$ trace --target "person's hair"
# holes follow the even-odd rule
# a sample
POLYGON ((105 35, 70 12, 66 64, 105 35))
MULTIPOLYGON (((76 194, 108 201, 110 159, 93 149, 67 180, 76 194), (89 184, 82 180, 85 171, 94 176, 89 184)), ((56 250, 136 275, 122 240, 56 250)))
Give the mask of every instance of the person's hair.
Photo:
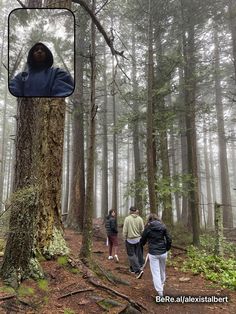
POLYGON ((148 218, 148 222, 151 222, 155 220, 160 221, 162 220, 158 217, 158 215, 154 213, 151 213, 148 218))
POLYGON ((109 216, 111 216, 112 212, 115 212, 116 215, 116 211, 114 209, 110 209, 109 212, 109 216))
POLYGON ((137 209, 137 208, 133 206, 131 206, 129 210, 133 212, 138 210, 137 209))

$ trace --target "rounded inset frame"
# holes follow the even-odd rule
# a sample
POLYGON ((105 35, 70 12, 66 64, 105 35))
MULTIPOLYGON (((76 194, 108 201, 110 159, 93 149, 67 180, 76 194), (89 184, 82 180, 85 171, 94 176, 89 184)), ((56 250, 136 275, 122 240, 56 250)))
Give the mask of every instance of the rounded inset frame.
POLYGON ((67 9, 62 8, 58 9, 42 8, 19 8, 10 12, 8 19, 8 85, 10 93, 16 97, 68 97, 74 92, 75 84, 75 20, 74 13, 67 9))

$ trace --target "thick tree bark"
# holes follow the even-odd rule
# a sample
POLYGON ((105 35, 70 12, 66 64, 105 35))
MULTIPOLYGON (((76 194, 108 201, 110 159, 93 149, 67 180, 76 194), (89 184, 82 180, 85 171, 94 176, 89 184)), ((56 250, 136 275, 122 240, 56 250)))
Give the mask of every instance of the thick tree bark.
MULTIPOLYGON (((29 98, 19 98, 18 101, 16 139, 16 160, 14 176, 14 196, 11 200, 11 210, 9 226, 9 234, 6 245, 3 262, 1 269, 1 277, 11 286, 16 287, 22 279, 28 276, 30 272, 36 273, 36 269, 32 267, 32 263, 34 256, 34 248, 33 243, 35 236, 35 227, 37 219, 37 208, 38 190, 35 184, 36 173, 34 164, 36 161, 36 154, 33 153, 37 146, 35 132, 35 123, 36 119, 35 110, 35 105, 33 100, 29 98)), ((33 263, 37 268, 37 262, 33 263)))
MULTIPOLYGON (((16 143, 16 161, 14 187, 16 193, 12 200, 12 207, 10 221, 10 235, 7 240, 6 248, 4 256, 4 261, 1 270, 2 277, 11 284, 16 286, 20 280, 28 276, 43 276, 34 253, 38 252, 48 259, 55 255, 67 254, 68 250, 62 232, 62 225, 60 215, 61 197, 62 161, 64 126, 65 104, 65 98, 46 99, 44 98, 19 98, 18 103, 17 128, 16 143), (22 252, 27 252, 27 254, 17 254, 20 246, 22 252), (19 239, 21 239, 21 244, 19 247, 19 239), (15 261, 11 256, 16 256, 15 261)), ((35 7, 35 1, 28 1, 27 5, 35 7)))
POLYGON ((38 113, 38 121, 39 125, 38 130, 40 130, 38 135, 40 148, 38 163, 38 180, 37 184, 39 184, 39 214, 37 238, 37 246, 41 253, 47 257, 62 253, 66 250, 62 235, 62 226, 60 213, 61 205, 62 166, 63 143, 64 133, 65 105, 65 100, 61 98, 56 99, 41 99, 38 103, 40 110, 38 113), (58 241, 61 241, 61 253, 60 249, 58 241), (59 239, 60 235, 61 233, 61 239, 59 239))

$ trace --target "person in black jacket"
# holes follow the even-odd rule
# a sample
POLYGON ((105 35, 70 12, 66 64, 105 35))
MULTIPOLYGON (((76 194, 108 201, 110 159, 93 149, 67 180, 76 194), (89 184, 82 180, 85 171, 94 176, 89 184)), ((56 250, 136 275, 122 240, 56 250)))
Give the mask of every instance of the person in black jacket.
POLYGON ((112 210, 109 210, 109 214, 106 218, 106 222, 105 224, 108 240, 109 251, 109 255, 108 259, 110 260, 113 259, 112 252, 113 246, 114 248, 114 259, 115 259, 117 263, 119 260, 117 253, 118 249, 118 233, 117 226, 116 213, 114 209, 110 209, 112 210))
POLYGON ((167 252, 170 250, 172 241, 171 237, 168 232, 165 225, 162 223, 156 214, 150 214, 148 221, 141 238, 140 242, 144 245, 148 242, 148 255, 150 263, 150 267, 152 275, 154 286, 159 296, 163 296, 163 290, 166 277, 165 270, 166 266, 167 252))

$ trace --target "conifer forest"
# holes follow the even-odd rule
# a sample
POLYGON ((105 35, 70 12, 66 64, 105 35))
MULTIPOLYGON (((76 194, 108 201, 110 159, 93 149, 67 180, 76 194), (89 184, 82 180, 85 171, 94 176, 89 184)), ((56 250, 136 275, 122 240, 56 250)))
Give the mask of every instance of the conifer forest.
MULTIPOLYGON (((236 313, 236 64, 236 0, 9 0, 0 0, 0 267, 0 313, 156 313, 160 310, 164 313, 236 313), (165 299, 161 308, 154 299, 155 294, 149 262, 145 267, 143 276, 140 280, 128 273, 129 264, 122 232, 125 217, 129 215, 131 206, 135 207, 146 225, 150 213, 157 214, 171 234, 172 246, 167 259, 165 294, 172 297, 189 296, 224 298, 222 301, 171 302, 165 299), (18 74, 25 89, 27 85, 30 49, 37 43, 52 54, 48 67, 52 65, 56 69, 53 75, 69 73, 69 80, 74 82, 73 91, 66 94, 33 94, 34 88, 50 85, 44 80, 29 87, 29 94, 14 94, 11 83, 18 74), (106 242, 106 219, 110 209, 115 210, 118 227, 118 247, 119 263, 109 260, 106 242)), ((144 258, 148 251, 144 246, 144 258)))

